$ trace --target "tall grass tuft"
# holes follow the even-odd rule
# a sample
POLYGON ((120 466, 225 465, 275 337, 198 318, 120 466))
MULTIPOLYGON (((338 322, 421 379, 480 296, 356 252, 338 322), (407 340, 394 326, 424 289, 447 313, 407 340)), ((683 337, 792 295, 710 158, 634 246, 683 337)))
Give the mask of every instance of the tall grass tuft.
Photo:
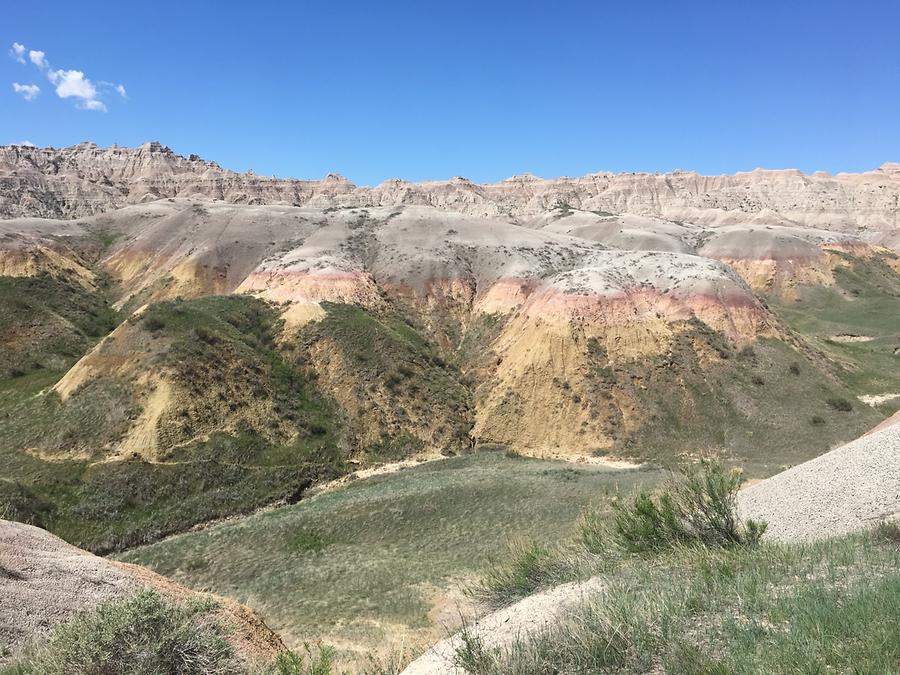
POLYGON ((312 645, 308 643, 304 643, 302 651, 288 651, 279 655, 272 668, 264 672, 264 675, 331 675, 333 671, 336 652, 332 646, 322 644, 312 645))
POLYGON ((491 606, 502 606, 527 596, 539 589, 559 581, 566 568, 566 562, 560 552, 532 542, 521 541, 511 544, 507 558, 502 562, 492 562, 482 579, 467 590, 470 596, 491 606))

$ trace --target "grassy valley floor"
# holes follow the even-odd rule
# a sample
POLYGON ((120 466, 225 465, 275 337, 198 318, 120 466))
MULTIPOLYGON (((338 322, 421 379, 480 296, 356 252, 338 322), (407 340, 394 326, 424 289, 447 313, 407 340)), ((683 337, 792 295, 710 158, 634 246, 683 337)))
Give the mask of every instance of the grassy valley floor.
POLYGON ((498 452, 483 452, 424 464, 401 472, 367 479, 295 504, 177 536, 121 555, 122 560, 142 564, 193 588, 210 590, 252 606, 292 647, 317 638, 338 648, 341 664, 364 664, 370 652, 383 660, 403 651, 408 659, 459 624, 459 608, 468 602, 460 589, 478 577, 493 561, 506 555, 511 542, 526 539, 550 546, 571 537, 580 512, 591 505, 603 508, 612 496, 659 483, 664 473, 655 469, 616 470, 601 466, 509 457, 498 452))

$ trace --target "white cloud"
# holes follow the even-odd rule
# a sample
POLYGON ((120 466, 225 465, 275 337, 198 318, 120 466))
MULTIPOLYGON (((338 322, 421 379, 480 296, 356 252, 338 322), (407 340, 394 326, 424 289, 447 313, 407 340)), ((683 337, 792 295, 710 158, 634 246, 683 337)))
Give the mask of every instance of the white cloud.
POLYGON ((23 140, 16 143, 14 143, 14 145, 34 148, 36 145, 30 141, 26 140, 23 140))
POLYGON ((30 50, 29 53, 29 58, 32 63, 38 67, 43 70, 49 68, 49 64, 46 59, 44 51, 30 50))
POLYGON ((22 64, 25 64, 24 54, 26 49, 24 45, 14 42, 11 49, 10 54, 16 61, 22 64))
POLYGON ((105 105, 102 101, 95 99, 88 99, 83 102, 79 107, 86 110, 93 110, 98 111, 107 112, 107 109, 105 105))
POLYGON ((15 82, 12 85, 15 92, 21 94, 26 101, 32 101, 40 92, 40 87, 34 84, 22 84, 15 82))
POLYGON ((97 92, 96 88, 90 80, 85 77, 83 72, 76 70, 57 70, 48 72, 48 78, 52 84, 56 85, 56 92, 59 97, 64 98, 74 97, 87 100, 94 100, 97 96, 97 92))
MULTIPOLYGON (((29 61, 43 72, 54 87, 57 95, 61 98, 74 98, 78 100, 77 107, 82 109, 106 112, 107 108, 95 84, 81 70, 71 69, 52 69, 44 51, 31 50, 27 52, 29 61)), ((21 94, 27 100, 32 100, 39 94, 40 88, 34 84, 24 85, 15 82, 13 86, 16 92, 21 94)), ((124 99, 127 95, 124 85, 100 81, 99 88, 103 93, 108 93, 113 89, 124 99)), ((25 63, 26 47, 15 41, 9 54, 20 63, 25 63)))

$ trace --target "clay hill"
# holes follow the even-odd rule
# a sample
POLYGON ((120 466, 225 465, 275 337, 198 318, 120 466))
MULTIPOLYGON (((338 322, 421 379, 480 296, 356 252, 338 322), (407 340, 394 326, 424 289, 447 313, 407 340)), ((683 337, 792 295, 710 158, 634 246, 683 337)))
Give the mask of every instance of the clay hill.
POLYGON ((274 660, 285 648, 281 641, 252 610, 232 601, 192 591, 139 566, 107 560, 87 553, 36 527, 0 519, 0 592, 5 601, 0 606, 0 642, 4 652, 0 657, 17 656, 42 639, 56 626, 67 621, 76 613, 92 610, 101 604, 132 597, 142 589, 149 589, 174 602, 205 599, 214 603, 211 617, 222 625, 226 637, 239 659, 250 668, 262 666, 274 660))
POLYGON ((514 178, 491 186, 460 180, 415 185, 396 181, 361 189, 340 178, 299 182, 236 174, 193 156, 186 159, 155 143, 129 149, 82 144, 66 150, 0 147, 0 306, 0 357, 5 470, 0 499, 17 517, 58 531, 74 527, 74 541, 100 552, 151 540, 201 521, 300 497, 309 486, 354 468, 426 452, 463 452, 472 447, 503 446, 527 455, 578 457, 611 456, 665 461, 718 452, 765 476, 850 440, 891 412, 898 398, 900 259, 895 251, 900 170, 892 164, 867 174, 831 176, 762 171, 731 176, 595 174, 577 179, 514 178))

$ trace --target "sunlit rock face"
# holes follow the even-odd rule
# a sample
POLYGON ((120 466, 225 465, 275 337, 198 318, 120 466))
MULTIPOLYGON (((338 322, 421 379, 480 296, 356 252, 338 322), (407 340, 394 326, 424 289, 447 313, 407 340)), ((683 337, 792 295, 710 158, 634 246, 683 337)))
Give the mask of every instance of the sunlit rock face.
POLYGON ((172 197, 217 200, 237 204, 307 205, 312 207, 420 205, 473 215, 525 220, 561 206, 588 212, 626 214, 706 225, 783 225, 827 228, 887 240, 898 228, 898 196, 900 192, 900 165, 889 163, 866 173, 807 174, 794 170, 756 170, 733 175, 705 176, 683 170, 664 174, 632 173, 627 174, 597 173, 580 177, 547 179, 524 175, 491 184, 476 184, 464 178, 416 183, 393 179, 374 187, 360 187, 333 173, 320 180, 297 180, 236 173, 193 155, 184 158, 158 143, 148 143, 136 148, 100 148, 88 142, 64 149, 0 146, 0 216, 78 217, 107 211, 127 205, 172 197))

